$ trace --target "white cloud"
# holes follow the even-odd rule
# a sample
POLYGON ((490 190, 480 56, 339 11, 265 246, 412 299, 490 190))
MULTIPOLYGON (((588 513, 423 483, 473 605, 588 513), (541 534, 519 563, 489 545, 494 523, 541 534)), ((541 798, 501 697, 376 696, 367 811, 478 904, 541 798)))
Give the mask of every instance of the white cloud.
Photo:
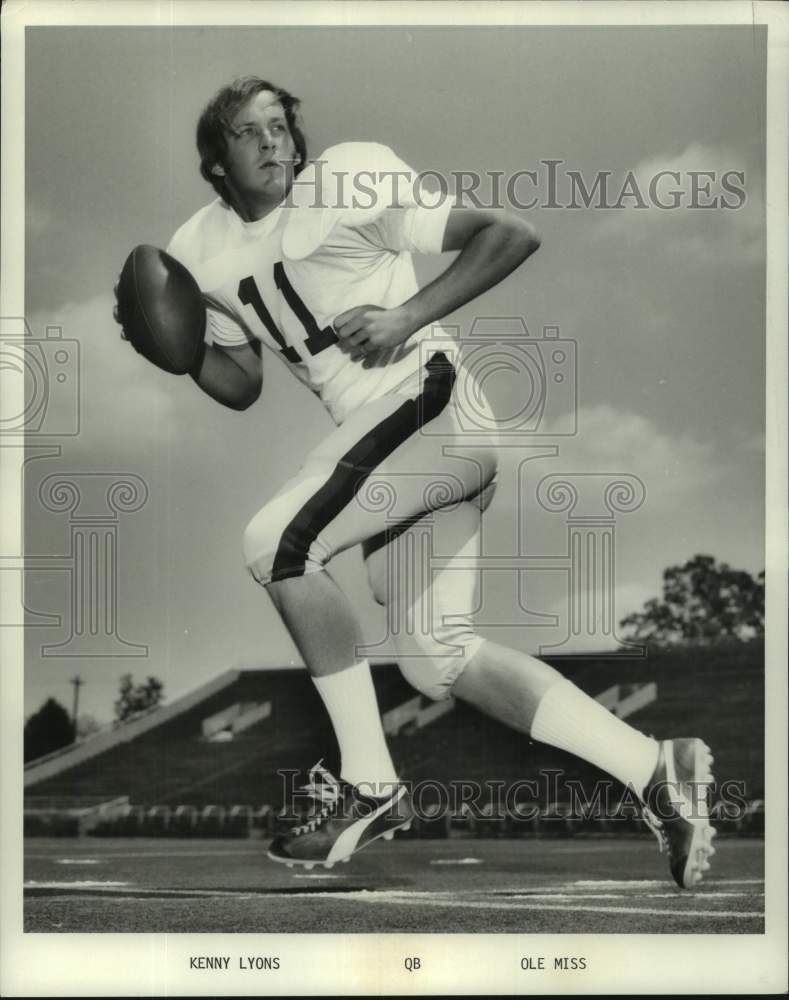
POLYGON ((664 153, 642 160, 631 170, 648 208, 635 208, 633 199, 625 200, 626 208, 598 213, 601 220, 596 235, 614 236, 627 234, 628 240, 647 239, 655 249, 701 263, 732 257, 748 261, 761 260, 764 254, 764 201, 761 175, 742 154, 725 147, 692 143, 679 154, 664 153), (659 208, 653 197, 672 208, 659 208), (715 199, 718 207, 690 207, 710 204, 715 199), (744 190, 744 200, 737 192, 738 188, 744 190), (736 207, 720 207, 723 201, 736 207))
MULTIPOLYGON (((575 436, 554 439, 559 445, 559 456, 552 464, 552 471, 629 473, 642 479, 646 487, 649 505, 676 502, 678 492, 684 496, 700 487, 709 487, 722 472, 725 466, 717 460, 712 446, 695 440, 689 435, 670 435, 658 429, 653 422, 641 415, 619 410, 606 404, 580 408, 577 416, 578 432, 575 436)), ((550 437, 551 429, 549 424, 545 429, 545 437, 550 437)))
MULTIPOLYGON (((108 455, 127 456, 149 446, 151 434, 173 418, 175 405, 166 374, 157 372, 135 352, 131 346, 121 340, 120 331, 112 316, 113 298, 108 293, 81 303, 66 303, 55 310, 32 314, 29 319, 34 341, 47 343, 47 327, 60 328, 63 348, 79 359, 77 380, 80 415, 80 435, 75 439, 69 439, 70 449, 104 458, 108 455)), ((50 427, 69 427, 75 403, 74 380, 69 378, 62 389, 52 380, 47 418, 50 427)), ((55 348, 51 341, 43 351, 47 358, 55 348)))
MULTIPOLYGON (((742 548, 753 549, 754 526, 747 485, 743 495, 743 470, 740 455, 721 455, 714 447, 687 434, 672 434, 659 429, 649 418, 605 404, 578 410, 578 434, 571 438, 546 436, 544 442, 559 445, 558 457, 532 463, 524 502, 519 514, 527 547, 544 555, 569 552, 566 533, 568 516, 590 515, 594 519, 606 513, 601 490, 608 478, 636 477, 644 485, 644 503, 627 513, 616 514, 616 551, 613 586, 613 622, 617 622, 653 597, 660 597, 662 570, 668 565, 685 561, 698 551, 709 551, 736 564, 743 562, 742 548), (554 512, 537 501, 544 476, 568 481, 576 487, 579 499, 569 515, 563 509, 554 512)), ((601 593, 593 603, 587 585, 579 595, 585 613, 594 607, 594 627, 588 622, 559 652, 599 652, 612 649, 614 640, 603 632, 601 593)), ((560 626, 544 635, 533 633, 532 638, 547 645, 560 641, 569 630, 569 580, 565 580, 543 606, 535 595, 535 609, 559 616, 560 626)), ((514 473, 523 456, 518 449, 505 450, 499 503, 500 521, 514 515, 506 510, 521 495, 511 492, 514 473)), ((542 577, 529 584, 538 596, 546 586, 542 577)), ((755 438, 746 447, 757 447, 755 438)))

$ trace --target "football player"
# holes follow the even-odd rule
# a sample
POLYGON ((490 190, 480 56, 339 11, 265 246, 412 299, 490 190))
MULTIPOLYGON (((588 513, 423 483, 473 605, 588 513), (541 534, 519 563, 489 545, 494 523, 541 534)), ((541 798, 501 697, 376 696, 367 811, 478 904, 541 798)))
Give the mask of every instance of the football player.
POLYGON ((523 733, 577 755, 614 776, 641 796, 650 826, 669 848, 670 868, 678 884, 689 889, 700 880, 714 851, 705 802, 712 757, 701 739, 655 740, 628 726, 542 661, 479 636, 473 625, 480 518, 495 485, 497 450, 495 423, 480 388, 459 359, 458 344, 434 325, 444 316, 498 283, 530 257, 541 245, 533 226, 519 215, 462 206, 423 189, 415 172, 387 147, 372 143, 342 143, 309 164, 295 96, 269 82, 248 76, 222 89, 206 107, 196 128, 201 172, 218 196, 177 230, 168 249, 196 277, 208 309, 208 347, 192 377, 203 391, 226 406, 244 410, 260 396, 262 381, 261 345, 278 354, 299 380, 322 400, 338 428, 303 461, 300 471, 253 517, 244 534, 245 559, 253 578, 267 590, 302 656, 330 717, 341 753, 339 780, 318 765, 311 771, 310 792, 318 801, 307 820, 273 843, 268 855, 279 863, 332 866, 373 840, 408 826, 413 815, 406 785, 400 781, 387 748, 367 661, 356 656, 362 640, 353 609, 325 568, 335 554, 361 543, 374 596, 389 609, 401 669, 414 688, 432 698, 458 697, 523 733), (390 568, 408 561, 420 518, 432 517, 433 550, 455 558, 422 585, 390 568), (489 417, 490 435, 469 437, 453 453, 441 445, 462 438, 461 406, 472 396, 489 417), (446 271, 420 289, 411 255, 458 252, 446 271))

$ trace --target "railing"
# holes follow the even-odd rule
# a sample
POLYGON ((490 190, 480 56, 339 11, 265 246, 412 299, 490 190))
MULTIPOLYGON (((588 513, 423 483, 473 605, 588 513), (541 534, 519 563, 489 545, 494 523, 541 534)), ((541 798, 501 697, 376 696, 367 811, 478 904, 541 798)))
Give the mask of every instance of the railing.
POLYGON ((29 787, 102 753, 121 743, 130 741, 169 720, 178 716, 214 693, 235 682, 239 676, 239 671, 227 671, 213 681, 185 695, 173 702, 138 715, 131 720, 115 727, 104 729, 89 739, 62 749, 25 764, 24 786, 29 787))
POLYGON ((597 695, 595 699, 619 718, 624 719, 656 701, 658 696, 657 683, 649 682, 645 684, 616 684, 597 695))

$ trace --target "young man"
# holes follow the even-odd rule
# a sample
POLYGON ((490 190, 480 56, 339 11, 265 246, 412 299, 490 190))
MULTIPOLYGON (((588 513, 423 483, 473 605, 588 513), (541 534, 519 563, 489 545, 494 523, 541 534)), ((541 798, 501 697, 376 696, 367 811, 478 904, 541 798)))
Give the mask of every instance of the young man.
POLYGON ((384 145, 351 142, 332 147, 309 166, 295 97, 268 82, 250 76, 222 89, 205 109, 196 130, 202 173, 219 195, 178 230, 167 249, 191 270, 204 294, 209 316, 209 346, 193 378, 202 390, 224 405, 243 410, 259 397, 262 382, 260 343, 282 356, 295 375, 323 401, 338 427, 305 461, 301 469, 251 521, 243 537, 246 562, 255 580, 266 588, 301 653, 329 714, 341 749, 341 780, 313 768, 311 789, 319 803, 308 820, 271 846, 269 857, 288 864, 335 864, 373 840, 410 824, 412 807, 388 753, 367 661, 356 656, 362 642, 355 614, 325 568, 333 555, 361 542, 374 595, 394 621, 400 668, 416 689, 436 699, 452 694, 533 738, 577 754, 630 786, 650 805, 645 814, 660 840, 669 846, 671 874, 687 889, 699 882, 714 852, 705 801, 712 755, 698 738, 656 742, 623 723, 546 664, 528 655, 498 645, 474 633, 476 570, 468 568, 479 549, 479 521, 492 493, 496 471, 496 426, 490 414, 491 435, 464 439, 461 457, 447 453, 441 442, 461 438, 459 381, 486 407, 483 395, 458 360, 458 345, 433 327, 436 321, 501 281, 540 247, 533 227, 519 216, 452 205, 451 198, 429 198, 410 168, 384 145), (387 570, 407 553, 416 523, 429 513, 435 551, 457 558, 422 587, 387 570), (432 283, 418 289, 411 254, 458 251, 453 263, 432 283))

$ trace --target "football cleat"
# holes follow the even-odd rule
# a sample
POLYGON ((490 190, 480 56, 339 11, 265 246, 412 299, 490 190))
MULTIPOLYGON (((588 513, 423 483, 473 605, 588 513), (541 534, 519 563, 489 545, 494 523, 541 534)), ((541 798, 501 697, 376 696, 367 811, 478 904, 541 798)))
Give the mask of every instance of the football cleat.
POLYGON ((653 776, 644 790, 643 820, 658 839, 661 852, 666 847, 672 876, 681 888, 690 889, 696 886, 710 867, 709 859, 716 853, 712 843, 716 833, 709 820, 709 789, 713 782, 711 767, 713 760, 710 750, 702 740, 695 737, 661 741, 658 762, 653 776))
POLYGON ((302 787, 314 801, 313 809, 299 825, 291 828, 290 834, 274 839, 268 851, 268 857, 289 867, 301 866, 308 870, 318 864, 329 870, 337 862, 347 862, 352 855, 376 839, 392 839, 396 830, 409 830, 413 819, 413 809, 406 785, 398 781, 384 797, 375 797, 364 793, 360 787, 336 778, 318 762, 310 771, 308 784, 302 787))

